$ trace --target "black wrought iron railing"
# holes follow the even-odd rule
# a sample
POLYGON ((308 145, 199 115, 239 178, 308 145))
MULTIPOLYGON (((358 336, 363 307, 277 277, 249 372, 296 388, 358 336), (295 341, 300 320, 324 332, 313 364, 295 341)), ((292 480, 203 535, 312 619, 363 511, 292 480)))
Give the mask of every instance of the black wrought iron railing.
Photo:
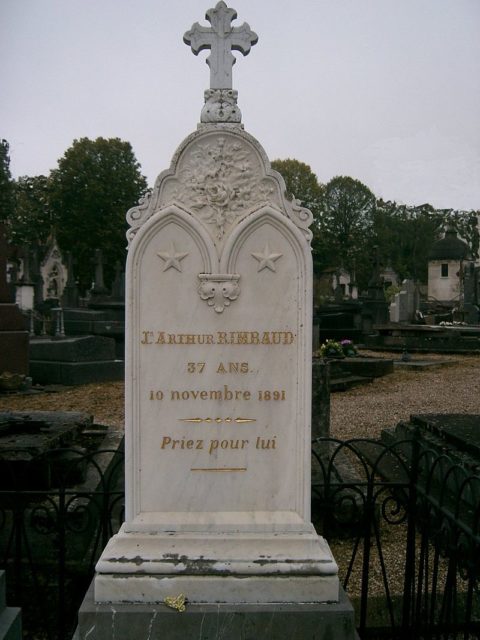
POLYGON ((22 608, 23 625, 30 637, 40 640, 65 640, 72 637, 76 624, 76 614, 93 575, 95 563, 110 537, 117 531, 123 520, 124 489, 123 484, 123 454, 115 450, 100 450, 90 453, 76 449, 61 449, 51 450, 41 455, 34 455, 27 449, 2 450, 0 458, 0 567, 6 570, 8 604, 13 603, 22 608))
POLYGON ((361 638, 455 638, 472 639, 480 637, 480 477, 443 455, 425 448, 417 437, 388 446, 378 441, 361 439, 345 441, 319 438, 313 442, 312 502, 317 528, 329 541, 340 568, 343 585, 355 605, 358 632, 361 638))
MULTIPOLYGON (((472 639, 480 637, 480 477, 443 455, 424 449, 416 438, 387 446, 375 440, 356 440, 316 439, 312 445, 312 516, 318 531, 327 538, 339 565, 342 582, 356 610, 358 632, 361 638, 439 638, 472 639)), ((95 564, 108 539, 117 531, 123 519, 123 454, 115 449, 89 453, 76 449, 53 450, 38 457, 25 450, 11 449, 0 454, 0 566, 7 571, 8 605, 22 607, 23 623, 30 637, 40 640, 70 640, 76 624, 76 614, 94 573, 95 564)))

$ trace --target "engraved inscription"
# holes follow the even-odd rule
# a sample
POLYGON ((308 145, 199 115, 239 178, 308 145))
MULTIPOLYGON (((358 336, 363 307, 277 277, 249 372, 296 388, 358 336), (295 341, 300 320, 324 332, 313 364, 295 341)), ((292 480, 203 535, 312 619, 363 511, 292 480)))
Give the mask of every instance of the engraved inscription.
MULTIPOLYGON (((147 391, 149 399, 157 403, 167 403, 177 407, 175 421, 167 432, 159 433, 160 450, 164 456, 185 456, 190 462, 189 469, 193 472, 244 472, 249 468, 245 464, 245 453, 250 452, 247 456, 272 456, 281 448, 276 434, 271 432, 275 414, 265 420, 261 412, 251 417, 254 407, 281 406, 290 396, 287 388, 277 388, 266 385, 262 376, 263 384, 255 382, 257 374, 267 367, 263 351, 257 360, 253 355, 246 360, 224 357, 216 359, 204 358, 186 360, 179 365, 187 384, 180 385, 179 381, 147 391), (181 408, 186 402, 192 412, 192 403, 205 408, 186 415, 181 408), (208 382, 205 386, 197 385, 197 381, 208 382), (229 405, 231 413, 224 411, 229 405), (222 384, 212 384, 215 379, 222 384)), ((141 345, 198 345, 210 349, 217 345, 229 355, 230 348, 239 345, 260 347, 277 346, 287 349, 295 343, 296 335, 288 329, 276 330, 244 330, 217 331, 213 333, 175 333, 159 330, 142 330, 140 337, 141 345)), ((282 256, 271 252, 267 244, 260 258, 266 262, 263 268, 274 270, 275 262, 282 256)))
POLYGON ((164 331, 142 330, 140 340, 141 345, 257 345, 292 345, 295 341, 295 334, 289 330, 277 331, 228 331, 230 332, 219 331, 215 333, 201 334, 171 333, 164 331))

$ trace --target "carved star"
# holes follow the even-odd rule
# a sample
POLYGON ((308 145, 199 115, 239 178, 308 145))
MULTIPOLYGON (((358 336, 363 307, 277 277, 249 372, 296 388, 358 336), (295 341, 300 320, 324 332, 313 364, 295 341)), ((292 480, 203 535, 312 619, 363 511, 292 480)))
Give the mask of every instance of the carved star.
POLYGON ((259 272, 266 268, 270 269, 274 273, 276 270, 275 262, 284 254, 278 253, 272 253, 269 247, 268 241, 265 246, 263 253, 251 253, 251 255, 259 262, 257 272, 259 272))
POLYGON ((180 261, 190 254, 187 252, 181 253, 177 251, 172 240, 170 243, 169 252, 158 252, 157 254, 164 262, 164 266, 163 271, 167 271, 168 269, 173 268, 182 273, 182 267, 180 261))

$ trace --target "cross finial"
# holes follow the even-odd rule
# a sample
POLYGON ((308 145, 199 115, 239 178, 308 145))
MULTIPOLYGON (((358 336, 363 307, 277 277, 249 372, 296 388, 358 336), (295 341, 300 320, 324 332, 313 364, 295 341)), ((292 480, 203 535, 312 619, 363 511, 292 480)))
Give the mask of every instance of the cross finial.
POLYGON ((210 68, 210 89, 232 89, 232 67, 236 60, 231 51, 240 51, 243 55, 247 55, 253 45, 257 43, 258 39, 257 35, 252 31, 247 23, 243 23, 240 27, 232 27, 231 22, 238 16, 234 9, 228 8, 224 1, 219 1, 215 7, 208 10, 205 17, 211 23, 211 27, 203 27, 197 22, 192 26, 191 30, 186 32, 183 39, 186 44, 190 46, 195 55, 206 49, 212 50, 206 61, 210 68))

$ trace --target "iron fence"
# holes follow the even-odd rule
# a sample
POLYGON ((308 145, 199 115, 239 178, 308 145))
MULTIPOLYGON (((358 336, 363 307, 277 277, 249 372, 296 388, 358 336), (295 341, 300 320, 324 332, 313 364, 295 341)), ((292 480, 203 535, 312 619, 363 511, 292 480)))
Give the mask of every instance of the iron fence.
POLYGON ((27 630, 27 637, 37 640, 66 640, 72 637, 76 624, 76 614, 94 573, 95 563, 110 537, 117 531, 123 520, 124 489, 123 484, 123 453, 116 450, 102 450, 86 453, 84 449, 52 449, 40 455, 32 455, 31 450, 21 449, 2 450, 0 458, 0 565, 6 572, 8 605, 21 606, 23 625, 27 630))
POLYGON ((480 477, 449 458, 425 447, 418 436, 388 446, 378 441, 362 439, 343 441, 332 439, 318 439, 313 442, 312 503, 316 527, 329 541, 340 568, 343 585, 355 605, 358 632, 361 638, 446 638, 480 638, 480 477))
MULTIPOLYGON (((389 447, 377 441, 361 439, 345 441, 324 438, 312 443, 312 517, 318 531, 327 538, 339 565, 343 585, 354 604, 360 638, 456 638, 471 639, 480 637, 480 596, 478 586, 480 571, 480 477, 451 461, 449 457, 423 448, 417 439, 406 440, 389 447)), ((123 519, 123 455, 121 451, 105 450, 87 453, 74 449, 54 450, 36 457, 24 450, 12 449, 0 455, 0 563, 7 573, 8 605, 22 607, 22 617, 30 638, 38 640, 68 640, 74 632, 77 611, 93 576, 95 563, 107 541, 118 529, 123 519)))

